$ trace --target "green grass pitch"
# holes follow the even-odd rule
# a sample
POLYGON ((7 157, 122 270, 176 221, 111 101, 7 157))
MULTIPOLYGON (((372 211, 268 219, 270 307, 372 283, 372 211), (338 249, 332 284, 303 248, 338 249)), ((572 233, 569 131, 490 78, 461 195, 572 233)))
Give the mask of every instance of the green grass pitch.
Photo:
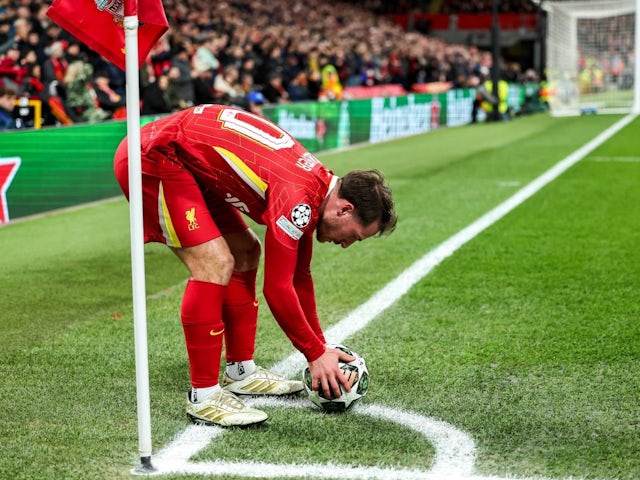
MULTIPOLYGON (((640 478, 640 197, 639 120, 635 121, 512 212, 457 251, 360 332, 345 342, 365 356, 371 373, 371 388, 363 403, 385 405, 447 422, 470 435, 476 444, 475 474, 488 476, 526 478, 629 480, 640 478)), ((133 478, 128 471, 138 462, 138 449, 130 269, 128 205, 121 199, 0 227, 0 478, 45 480, 133 478)), ((379 168, 389 177, 400 217, 397 229, 389 238, 373 239, 345 250, 316 243, 313 265, 320 315, 326 328, 342 319, 419 258, 507 198, 620 118, 603 116, 554 119, 541 114, 505 123, 459 127, 319 157, 339 174, 355 168, 379 168)), ((353 414, 330 416, 303 409, 268 408, 270 419, 263 428, 228 432, 201 452, 193 461, 328 463, 429 470, 434 458, 434 446, 412 431, 390 423, 353 414)), ((188 384, 188 368, 178 311, 187 270, 161 245, 145 247, 153 451, 163 448, 188 425, 183 406, 188 384)), ((293 352, 262 299, 256 360, 268 368, 293 352)), ((202 478, 172 475, 160 478, 202 478)))

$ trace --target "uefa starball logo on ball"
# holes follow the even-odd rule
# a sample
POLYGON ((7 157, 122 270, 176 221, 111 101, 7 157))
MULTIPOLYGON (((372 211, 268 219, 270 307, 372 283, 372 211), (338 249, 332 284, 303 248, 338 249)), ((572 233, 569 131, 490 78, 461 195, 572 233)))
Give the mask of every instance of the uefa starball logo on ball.
POLYGON ((330 393, 325 393, 321 388, 317 391, 312 389, 312 377, 308 366, 306 367, 302 375, 303 383, 309 399, 315 406, 328 413, 338 413, 345 412, 351 408, 366 395, 369 388, 369 372, 364 358, 359 354, 348 347, 338 344, 331 347, 341 350, 349 355, 354 356, 355 360, 348 362, 339 361, 339 366, 343 373, 348 379, 351 386, 351 392, 345 392, 341 385, 341 396, 334 399, 330 393))

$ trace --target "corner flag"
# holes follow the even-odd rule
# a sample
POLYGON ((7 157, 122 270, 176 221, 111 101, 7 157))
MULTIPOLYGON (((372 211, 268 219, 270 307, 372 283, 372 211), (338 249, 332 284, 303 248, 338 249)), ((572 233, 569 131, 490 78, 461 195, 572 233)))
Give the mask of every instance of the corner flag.
POLYGON ((147 339, 144 254, 140 124, 140 102, 138 72, 142 63, 155 43, 169 27, 161 0, 55 0, 46 13, 49 17, 108 60, 126 71, 127 124, 129 168, 131 247, 134 330, 139 442, 141 465, 133 472, 147 474, 155 470, 151 462, 152 449, 147 339))
MULTIPOLYGON (((124 0, 55 0, 47 11, 47 15, 64 29, 121 69, 125 71, 125 38, 123 22, 124 18, 124 0)), ((140 22, 138 30, 138 66, 140 66, 157 40, 168 30, 168 24, 161 0, 138 0, 138 18, 140 22)))

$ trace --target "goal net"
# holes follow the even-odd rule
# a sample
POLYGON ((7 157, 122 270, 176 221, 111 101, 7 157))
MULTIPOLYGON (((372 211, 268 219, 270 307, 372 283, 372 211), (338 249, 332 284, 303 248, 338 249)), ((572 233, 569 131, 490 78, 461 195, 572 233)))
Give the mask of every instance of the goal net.
POLYGON ((559 0, 541 3, 547 12, 547 40, 546 44, 547 66, 546 70, 549 104, 553 115, 576 115, 582 113, 640 113, 638 44, 636 33, 639 29, 637 16, 639 0, 598 0, 564 1, 559 0))

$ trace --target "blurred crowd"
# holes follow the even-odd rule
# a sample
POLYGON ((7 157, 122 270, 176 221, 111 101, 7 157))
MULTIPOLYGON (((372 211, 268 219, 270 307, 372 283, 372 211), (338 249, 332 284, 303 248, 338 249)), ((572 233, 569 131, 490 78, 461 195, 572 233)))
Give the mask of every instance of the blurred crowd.
MULTIPOLYGON (((376 0, 345 0, 352 3, 361 5, 372 11, 381 14, 414 12, 455 14, 464 13, 491 13, 493 8, 493 0, 398 0, 394 1, 376 0)), ((500 12, 515 13, 532 13, 536 12, 536 5, 530 0, 498 0, 498 8, 500 12)))
MULTIPOLYGON (((494 0, 448 0, 443 3, 439 13, 447 13, 451 14, 456 13, 492 13, 494 0)), ((538 10, 535 4, 529 0, 498 0, 497 5, 498 13, 536 13, 538 10)))
MULTIPOLYGON (((416 32, 408 32, 374 11, 376 2, 326 2, 322 0, 272 0, 268 2, 253 0, 218 1, 202 0, 163 0, 171 30, 157 42, 140 71, 142 115, 164 114, 202 103, 226 103, 257 111, 265 104, 313 100, 326 101, 341 99, 344 87, 400 83, 408 91, 416 84, 446 81, 457 87, 478 85, 481 70, 491 67, 491 55, 476 48, 449 44, 416 32)), ((48 3, 29 0, 0 0, 0 128, 3 120, 3 98, 29 98, 42 100, 44 125, 64 125, 81 122, 92 122, 125 116, 125 73, 87 48, 46 17, 48 3)))
POLYGON ((594 18, 586 18, 578 20, 578 44, 581 45, 580 56, 578 60, 578 82, 581 93, 590 93, 599 92, 609 87, 613 86, 617 89, 627 90, 632 88, 634 79, 633 74, 635 53, 633 32, 635 28, 635 15, 631 13, 602 19, 594 18))

